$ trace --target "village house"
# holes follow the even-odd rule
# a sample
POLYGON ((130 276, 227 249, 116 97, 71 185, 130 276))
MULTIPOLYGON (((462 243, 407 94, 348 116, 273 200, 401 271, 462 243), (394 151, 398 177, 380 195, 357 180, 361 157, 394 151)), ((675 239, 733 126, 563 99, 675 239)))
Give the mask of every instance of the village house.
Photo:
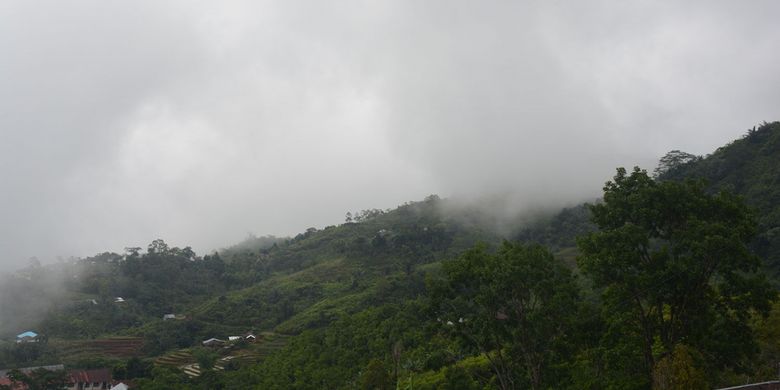
POLYGON ((16 343, 37 342, 38 340, 38 334, 32 331, 27 331, 25 332, 20 334, 16 336, 16 343))
POLYGON ((228 341, 232 342, 237 341, 244 340, 251 343, 256 341, 257 337, 257 336, 250 332, 251 333, 246 333, 240 336, 230 336, 228 337, 228 341))
POLYGON ((111 370, 107 368, 102 369, 68 371, 68 390, 109 390, 112 386, 112 379, 111 370))
POLYGON ((219 347, 224 345, 226 341, 215 338, 211 338, 202 342, 203 345, 209 347, 219 347))

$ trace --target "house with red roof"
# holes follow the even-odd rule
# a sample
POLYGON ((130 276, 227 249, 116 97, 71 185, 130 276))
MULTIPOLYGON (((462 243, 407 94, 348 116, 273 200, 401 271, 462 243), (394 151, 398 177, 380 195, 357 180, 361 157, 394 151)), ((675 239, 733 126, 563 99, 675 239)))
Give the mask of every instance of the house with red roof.
POLYGON ((109 390, 112 386, 112 379, 111 370, 107 368, 102 369, 84 370, 77 370, 69 371, 68 375, 69 379, 67 389, 72 390, 109 390))
POLYGON ((7 386, 11 389, 16 390, 26 390, 27 386, 21 383, 18 383, 18 381, 15 385, 7 376, 2 376, 4 377, 0 377, 0 386, 7 386))

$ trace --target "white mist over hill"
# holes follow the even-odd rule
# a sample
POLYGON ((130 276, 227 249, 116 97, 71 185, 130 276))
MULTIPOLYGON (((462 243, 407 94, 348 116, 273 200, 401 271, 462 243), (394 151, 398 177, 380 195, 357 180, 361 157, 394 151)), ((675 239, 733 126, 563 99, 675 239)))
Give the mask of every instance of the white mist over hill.
POLYGON ((595 196, 617 166, 639 164, 649 169, 670 148, 705 154, 763 120, 776 120, 779 103, 776 43, 780 37, 777 2, 592 2, 584 3, 431 1, 318 2, 250 1, 224 3, 83 1, 78 3, 10 1, 0 6, 0 167, 0 262, 19 265, 28 257, 82 256, 129 246, 144 246, 157 238, 202 252, 234 242, 249 233, 282 235, 340 222, 347 210, 390 207, 434 193, 465 198, 504 197, 512 210, 562 204, 595 196))

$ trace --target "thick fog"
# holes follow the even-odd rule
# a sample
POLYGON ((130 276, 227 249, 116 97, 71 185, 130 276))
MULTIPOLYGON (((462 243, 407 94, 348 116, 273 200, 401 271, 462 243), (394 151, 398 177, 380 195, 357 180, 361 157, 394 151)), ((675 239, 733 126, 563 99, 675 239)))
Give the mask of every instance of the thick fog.
POLYGON ((157 238, 202 252, 238 241, 248 234, 294 234, 306 228, 341 223, 346 210, 387 208, 434 193, 444 197, 506 199, 507 210, 521 210, 568 203, 596 196, 616 167, 639 165, 651 170, 659 157, 672 148, 705 155, 761 121, 779 119, 780 95, 778 2, 676 1, 521 1, 229 1, 19 1, 0 3, 0 263, 18 267, 33 255, 47 262, 59 256, 81 256, 147 244, 157 238))

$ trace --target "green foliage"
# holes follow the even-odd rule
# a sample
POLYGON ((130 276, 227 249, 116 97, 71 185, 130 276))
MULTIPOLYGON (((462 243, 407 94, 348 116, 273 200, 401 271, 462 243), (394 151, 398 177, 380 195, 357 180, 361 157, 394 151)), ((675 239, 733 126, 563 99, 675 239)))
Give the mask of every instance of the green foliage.
POLYGON ((10 389, 23 388, 30 390, 61 390, 67 385, 67 374, 61 370, 52 371, 41 368, 33 371, 27 374, 15 369, 8 372, 7 376, 12 382, 10 389))
POLYGON ((310 389, 355 387, 360 381, 361 371, 371 359, 381 360, 386 367, 391 367, 390 358, 394 345, 401 343, 400 366, 405 372, 421 369, 433 350, 438 350, 441 344, 436 342, 436 337, 429 335, 421 325, 427 322, 424 314, 427 303, 417 300, 398 304, 386 304, 379 307, 367 309, 351 315, 343 315, 327 327, 308 330, 293 338, 285 348, 267 357, 255 367, 227 374, 227 383, 231 386, 242 381, 249 381, 264 389, 310 389))
POLYGON ((137 380, 137 387, 141 390, 184 390, 192 388, 187 377, 179 370, 163 367, 155 367, 150 378, 142 378, 137 380))
MULTIPOLYGON (((286 243, 270 249, 267 254, 257 254, 257 261, 265 271, 265 276, 250 287, 234 291, 212 299, 194 310, 193 316, 200 320, 232 325, 247 324, 264 329, 275 328, 281 332, 298 333, 311 328, 326 325, 341 313, 353 313, 366 308, 413 297, 424 290, 424 284, 417 268, 457 254, 480 239, 496 241, 495 237, 468 229, 450 219, 440 210, 440 199, 431 198, 426 201, 406 204, 391 212, 373 213, 372 218, 361 218, 361 223, 350 223, 321 230, 310 229, 286 243)), ((236 262, 234 257, 225 261, 229 264, 236 262)), ((247 261, 249 255, 242 255, 241 261, 247 261)))
POLYGON ((755 225, 751 214, 741 201, 728 193, 709 195, 699 182, 656 182, 638 168, 629 174, 621 167, 614 179, 606 184, 603 202, 590 207, 600 231, 581 238, 579 244, 582 256, 577 260, 583 272, 591 278, 596 286, 603 288, 605 318, 610 326, 603 343, 609 351, 607 360, 630 361, 637 358, 635 351, 641 351, 645 380, 649 382, 656 363, 673 352, 677 344, 684 343, 707 355, 708 369, 712 370, 741 365, 754 349, 753 333, 746 322, 753 310, 766 313, 775 294, 759 271, 760 260, 748 250, 747 244, 755 232, 755 225))
POLYGON ((551 216, 543 218, 526 226, 518 233, 513 238, 517 241, 541 244, 557 251, 566 248, 574 247, 576 244, 576 237, 596 231, 596 227, 590 220, 590 212, 585 204, 580 205, 563 209, 551 216))
POLYGON ((698 156, 678 150, 672 150, 661 158, 658 165, 654 170, 653 177, 657 178, 671 171, 678 170, 683 166, 701 160, 702 158, 698 156))
MULTIPOLYGON (((132 357, 126 361, 115 364, 112 368, 112 374, 114 378, 120 380, 147 377, 151 375, 153 366, 152 362, 147 360, 143 360, 138 357, 132 357)), ((77 367, 87 368, 80 365, 77 367)))
POLYGON ((199 365, 201 371, 210 370, 212 369, 219 356, 213 349, 201 347, 197 347, 192 350, 192 353, 199 365))
POLYGON ((678 344, 671 353, 663 358, 656 364, 653 374, 653 390, 702 390, 711 388, 708 383, 704 371, 700 368, 702 357, 695 350, 683 344, 678 344))
POLYGON ((218 258, 208 257, 201 259, 188 247, 181 249, 175 247, 171 248, 162 240, 156 240, 149 245, 148 253, 142 255, 134 248, 130 248, 127 255, 103 254, 76 262, 69 271, 74 276, 65 282, 64 288, 92 298, 81 300, 65 305, 48 316, 41 325, 42 331, 53 336, 72 338, 92 338, 129 328, 140 326, 152 319, 160 319, 164 313, 176 313, 199 299, 225 291, 227 281, 223 276, 224 267, 218 258), (115 297, 123 297, 124 303, 115 302, 115 297))
POLYGON ((780 178, 777 174, 780 169, 780 122, 764 123, 758 127, 748 130, 744 137, 718 149, 704 158, 680 165, 667 171, 658 178, 662 180, 682 181, 688 178, 700 178, 706 180, 708 192, 713 193, 724 190, 737 194, 743 197, 747 203, 757 211, 758 234, 751 245, 764 260, 775 276, 780 275, 780 210, 777 206, 780 202, 780 178))
POLYGON ((359 382, 359 388, 362 390, 390 390, 392 387, 392 381, 382 361, 373 358, 368 364, 361 376, 359 382))
POLYGON ((448 367, 444 370, 444 382, 441 387, 442 390, 478 390, 480 385, 473 379, 467 370, 462 367, 457 365, 452 366, 448 367))
POLYGON ((47 342, 45 337, 38 342, 18 343, 12 342, 4 345, 0 344, 0 367, 24 367, 55 364, 60 363, 60 351, 47 342))
POLYGON ((500 388, 509 389, 529 386, 535 389, 552 386, 564 379, 554 369, 559 357, 573 340, 568 338, 578 310, 579 300, 577 286, 569 270, 546 249, 537 245, 527 246, 505 242, 496 253, 489 253, 484 246, 479 246, 467 252, 458 259, 444 263, 443 270, 445 280, 435 286, 433 298, 435 310, 443 331, 451 333, 487 357, 494 371, 500 388))
POLYGON ((444 387, 456 388, 460 387, 480 389, 487 388, 496 388, 491 383, 492 373, 489 362, 484 355, 465 357, 453 364, 438 369, 438 368, 409 376, 409 378, 403 378, 400 383, 401 389, 433 390, 440 389, 444 387))
POLYGON ((761 318, 774 294, 757 272, 759 261, 745 248, 754 231, 750 215, 738 199, 716 191, 733 189, 759 210, 758 238, 751 243, 761 256, 780 259, 780 195, 776 195, 780 132, 777 124, 767 124, 704 159, 674 151, 662 159, 658 182, 641 172, 621 173, 606 188, 603 204, 571 207, 527 225, 512 238, 549 247, 557 256, 541 246, 506 242, 494 252, 486 248, 501 243, 477 208, 464 210, 434 196, 387 211, 371 209, 349 214, 347 224, 320 229, 310 228, 293 238, 251 237, 239 244, 199 258, 190 248, 179 249, 157 239, 146 248, 128 248, 125 255, 106 253, 49 267, 34 266, 0 284, 0 307, 13 315, 2 317, 0 327, 11 338, 22 325, 53 336, 51 345, 0 344, 0 364, 10 366, 33 365, 63 358, 84 367, 102 363, 113 367, 117 378, 136 378, 141 389, 352 389, 356 388, 463 389, 512 388, 622 389, 673 388, 699 388, 705 379, 713 385, 743 383, 749 374, 769 379, 778 356, 776 309, 766 321, 761 318), (162 355, 154 368, 151 359, 87 360, 70 352, 66 338, 89 339, 114 334, 144 338, 146 356, 162 355), (215 351, 197 348, 205 338, 238 335, 250 330, 263 332, 263 341, 222 351, 234 357, 224 370, 207 370, 218 359, 215 351), (58 303, 39 327, 34 315, 47 311, 48 306, 25 311, 27 296, 58 303), (199 377, 189 377, 173 368, 197 360, 203 369, 199 377), (55 295, 50 272, 64 275, 64 294, 55 295), (573 269, 576 236, 586 236, 580 242, 580 269, 573 269), (682 182, 683 177, 707 176, 713 185, 682 182), (166 313, 182 314, 179 320, 162 321, 166 313), (186 355, 186 362, 170 363, 176 355, 186 355))

